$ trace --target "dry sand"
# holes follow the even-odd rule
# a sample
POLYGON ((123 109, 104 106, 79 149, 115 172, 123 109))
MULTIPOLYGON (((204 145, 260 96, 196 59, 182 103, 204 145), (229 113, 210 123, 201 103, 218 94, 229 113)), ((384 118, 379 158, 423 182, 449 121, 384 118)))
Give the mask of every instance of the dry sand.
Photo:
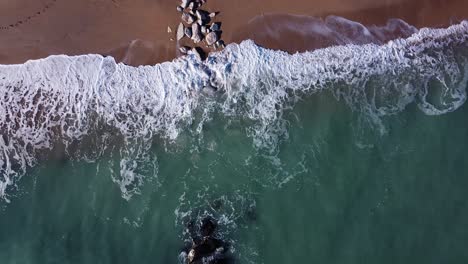
MULTIPOLYGON (((1 0, 0 4, 0 64, 22 63, 29 59, 38 59, 54 54, 66 54, 71 55, 95 53, 114 56, 117 60, 132 65, 152 64, 173 59, 178 56, 175 39, 176 27, 180 20, 180 15, 175 8, 179 1, 175 0, 1 0), (168 25, 172 29, 172 33, 167 32, 168 25)), ((323 18, 329 15, 338 15, 368 25, 384 25, 389 18, 400 18, 417 27, 445 27, 468 17, 468 0, 462 0, 287 0, 209 0, 204 7, 212 11, 221 11, 217 19, 222 21, 223 37, 226 43, 237 42, 249 38, 265 47, 285 50, 290 52, 301 51, 312 48, 306 45, 291 45, 291 41, 285 41, 288 37, 295 36, 297 30, 294 26, 296 16, 288 16, 283 14, 289 14, 323 18), (288 23, 289 32, 275 33, 275 23, 288 23), (283 16, 282 20, 276 16, 283 16)))

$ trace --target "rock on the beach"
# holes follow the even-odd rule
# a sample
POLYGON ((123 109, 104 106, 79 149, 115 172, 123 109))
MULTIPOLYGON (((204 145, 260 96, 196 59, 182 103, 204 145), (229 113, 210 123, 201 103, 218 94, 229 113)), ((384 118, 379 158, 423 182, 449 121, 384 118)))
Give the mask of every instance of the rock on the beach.
POLYGON ((191 24, 195 21, 195 17, 190 14, 186 13, 183 13, 181 17, 182 21, 190 25, 191 24))
POLYGON ((179 48, 179 51, 183 54, 187 54, 190 49, 190 48, 186 46, 183 46, 179 48))
POLYGON ((204 34, 209 33, 207 31, 207 27, 205 26, 201 26, 201 32, 204 34))
POLYGON ((191 52, 201 59, 202 58, 200 52, 199 54, 199 50, 197 48, 193 48, 192 47, 191 52))
POLYGON ((187 37, 190 38, 192 37, 192 29, 188 27, 186 28, 185 28, 184 32, 187 37))
POLYGON ((190 2, 190 5, 189 3, 188 7, 190 10, 194 10, 198 8, 198 4, 195 2, 190 2))
POLYGON ((201 34, 201 33, 197 34, 193 34, 192 36, 192 40, 195 42, 193 43, 200 43, 198 42, 202 41, 203 37, 201 34))
POLYGON ((218 14, 216 12, 213 12, 209 14, 210 19, 211 18, 213 18, 218 14))
POLYGON ((209 13, 203 10, 196 10, 196 15, 199 21, 201 21, 202 24, 206 24, 209 20, 209 13))
POLYGON ((215 47, 218 48, 225 48, 225 44, 223 40, 219 40, 215 43, 215 47))
POLYGON ((202 40, 203 36, 201 33, 200 25, 196 23, 192 24, 192 40, 196 43, 200 42, 202 40))
POLYGON ((218 41, 219 40, 219 36, 217 32, 210 32, 210 33, 206 35, 205 40, 208 45, 212 45, 218 41))
POLYGON ((181 6, 183 9, 187 8, 191 1, 192 0, 182 0, 181 6))
POLYGON ((219 22, 215 22, 217 23, 213 23, 210 28, 212 31, 219 31, 221 27, 221 23, 219 22))
POLYGON ((183 12, 184 8, 181 6, 177 6, 176 9, 178 12, 183 12))
POLYGON ((180 23, 177 30, 176 37, 178 41, 182 39, 184 36, 184 27, 182 23, 180 23))

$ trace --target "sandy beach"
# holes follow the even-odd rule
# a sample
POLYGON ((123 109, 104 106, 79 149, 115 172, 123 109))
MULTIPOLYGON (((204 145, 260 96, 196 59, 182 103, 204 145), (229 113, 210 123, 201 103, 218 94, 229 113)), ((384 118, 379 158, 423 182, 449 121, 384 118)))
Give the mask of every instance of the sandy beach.
MULTIPOLYGON (((0 64, 22 63, 30 59, 42 58, 55 54, 73 55, 94 53, 113 56, 118 60, 130 65, 145 65, 171 60, 179 55, 175 38, 176 27, 180 20, 180 14, 176 10, 177 1, 171 0, 85 0, 81 1, 67 0, 8 0, 0 2, 0 64)), ((204 8, 221 13, 215 18, 222 22, 223 38, 227 44, 250 39, 265 47, 293 52, 313 49, 327 44, 314 45, 314 34, 303 35, 298 23, 325 18, 330 15, 340 16, 369 26, 376 25, 385 25, 390 18, 399 18, 416 27, 443 27, 468 18, 468 0, 378 0, 354 0, 350 1, 340 0, 321 1, 317 0, 293 0, 289 1, 277 0, 268 1, 260 0, 244 0, 230 1, 208 0, 204 8), (296 41, 289 41, 292 37, 296 41), (276 30, 281 26, 281 31, 276 30)))

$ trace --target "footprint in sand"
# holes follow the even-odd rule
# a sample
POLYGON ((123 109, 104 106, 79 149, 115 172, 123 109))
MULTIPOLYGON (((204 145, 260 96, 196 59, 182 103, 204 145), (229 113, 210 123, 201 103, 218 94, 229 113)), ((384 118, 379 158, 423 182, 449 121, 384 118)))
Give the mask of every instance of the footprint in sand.
POLYGON ((22 25, 28 22, 42 14, 44 14, 49 8, 53 7, 57 0, 51 0, 50 2, 44 5, 42 9, 41 9, 35 13, 22 19, 18 20, 15 22, 8 25, 4 25, 0 26, 0 30, 6 30, 13 29, 22 25))

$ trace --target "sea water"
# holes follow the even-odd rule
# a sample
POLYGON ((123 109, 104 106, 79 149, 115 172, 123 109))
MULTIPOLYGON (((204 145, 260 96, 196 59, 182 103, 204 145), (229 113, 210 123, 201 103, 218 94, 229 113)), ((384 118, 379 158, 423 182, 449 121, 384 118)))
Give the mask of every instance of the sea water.
POLYGON ((250 41, 232 45, 202 62, 194 55, 161 64, 136 68, 115 63, 113 58, 96 55, 56 56, 19 65, 0 66, 0 197, 0 263, 179 263, 178 256, 188 236, 185 225, 191 220, 198 220, 208 215, 217 219, 219 226, 216 235, 230 243, 229 250, 237 263, 465 263, 468 259, 468 193, 466 146, 468 142, 466 91, 468 80, 468 22, 444 29, 423 29, 408 38, 391 41, 385 44, 342 45, 294 55, 260 48, 250 41))

